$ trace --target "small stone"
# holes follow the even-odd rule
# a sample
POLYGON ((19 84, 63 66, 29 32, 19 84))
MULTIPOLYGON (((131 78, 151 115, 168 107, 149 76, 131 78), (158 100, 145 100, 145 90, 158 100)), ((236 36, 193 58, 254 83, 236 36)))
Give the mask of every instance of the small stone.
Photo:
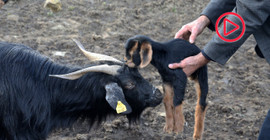
POLYGON ((62 4, 61 4, 60 0, 46 0, 44 6, 45 8, 49 8, 51 11, 56 12, 60 10, 61 10, 61 8, 62 4))
POLYGON ((92 37, 93 40, 98 40, 102 39, 102 36, 101 35, 93 34, 92 37))
POLYGON ((87 140, 87 135, 85 134, 77 134, 76 136, 76 140, 87 140))
POLYGON ((57 25, 51 28, 53 30, 65 30, 65 27, 62 25, 57 25))
POLYGON ((112 133, 113 131, 112 125, 111 124, 107 124, 103 126, 105 127, 104 128, 106 132, 108 132, 112 133))
POLYGON ((7 18, 7 20, 11 21, 15 21, 16 23, 19 19, 19 16, 17 15, 8 15, 7 18))
POLYGON ((164 117, 166 116, 166 113, 164 112, 158 112, 158 115, 164 117))
POLYGON ((55 51, 53 53, 54 56, 59 56, 64 57, 66 53, 67 52, 55 51))

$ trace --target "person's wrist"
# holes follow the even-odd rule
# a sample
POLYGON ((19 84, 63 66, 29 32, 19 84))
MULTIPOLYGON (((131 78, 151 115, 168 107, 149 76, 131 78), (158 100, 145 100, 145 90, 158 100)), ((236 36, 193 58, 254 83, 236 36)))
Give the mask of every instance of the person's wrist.
POLYGON ((202 24, 204 28, 208 26, 210 24, 210 20, 207 16, 203 15, 202 14, 199 18, 200 23, 202 24))
POLYGON ((199 53, 197 56, 198 63, 199 67, 206 65, 209 61, 210 63, 210 60, 205 57, 202 53, 199 53))
POLYGON ((5 3, 5 2, 1 0, 0 1, 0 9, 5 3))

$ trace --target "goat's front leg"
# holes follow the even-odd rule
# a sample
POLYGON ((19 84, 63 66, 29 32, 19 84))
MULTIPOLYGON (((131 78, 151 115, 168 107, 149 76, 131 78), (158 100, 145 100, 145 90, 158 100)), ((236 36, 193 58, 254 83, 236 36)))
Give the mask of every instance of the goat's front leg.
POLYGON ((200 140, 202 137, 203 132, 204 128, 204 122, 206 111, 207 104, 206 103, 206 99, 208 92, 208 88, 207 71, 207 67, 205 66, 199 70, 198 79, 195 79, 195 87, 197 94, 197 103, 195 113, 195 122, 193 138, 195 140, 200 140))
POLYGON ((163 101, 165 107, 166 117, 166 123, 164 127, 164 131, 168 133, 171 133, 173 131, 174 123, 174 112, 173 97, 174 93, 173 95, 173 89, 172 85, 168 83, 164 83, 163 85, 163 89, 165 94, 163 101))

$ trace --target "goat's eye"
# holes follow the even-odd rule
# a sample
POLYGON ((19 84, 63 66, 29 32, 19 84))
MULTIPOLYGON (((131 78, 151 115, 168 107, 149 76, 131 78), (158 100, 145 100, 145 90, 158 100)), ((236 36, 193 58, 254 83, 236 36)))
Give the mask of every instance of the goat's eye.
POLYGON ((127 83, 126 82, 125 88, 128 89, 133 89, 135 86, 135 84, 131 82, 127 83))

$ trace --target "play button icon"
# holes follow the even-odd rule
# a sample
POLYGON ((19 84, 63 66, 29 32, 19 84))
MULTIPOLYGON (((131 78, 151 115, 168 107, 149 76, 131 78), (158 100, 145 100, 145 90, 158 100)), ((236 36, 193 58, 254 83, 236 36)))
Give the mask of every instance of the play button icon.
POLYGON ((226 18, 224 20, 224 25, 223 32, 224 30, 223 34, 224 32, 224 36, 227 36, 239 29, 241 27, 239 25, 233 22, 226 18), (227 31, 227 24, 232 24, 230 25, 234 26, 234 29, 233 29, 229 31, 227 31))
POLYGON ((244 21, 242 17, 236 13, 230 12, 229 12, 222 14, 217 20, 215 25, 215 29, 218 36, 223 40, 227 42, 233 42, 237 41, 244 35, 245 31, 245 25, 244 21), (232 18, 238 20, 239 20, 238 24, 234 22, 233 21, 228 19, 226 16, 233 16, 237 18, 232 18), (223 22, 223 29, 219 30, 218 27, 221 20, 224 19, 223 22), (235 34, 232 36, 236 38, 232 38, 231 34, 235 34), (223 30, 223 33, 219 33, 222 32, 223 30), (237 33, 234 32, 238 31, 237 33), (240 33, 239 31, 237 30, 240 30, 240 33))

